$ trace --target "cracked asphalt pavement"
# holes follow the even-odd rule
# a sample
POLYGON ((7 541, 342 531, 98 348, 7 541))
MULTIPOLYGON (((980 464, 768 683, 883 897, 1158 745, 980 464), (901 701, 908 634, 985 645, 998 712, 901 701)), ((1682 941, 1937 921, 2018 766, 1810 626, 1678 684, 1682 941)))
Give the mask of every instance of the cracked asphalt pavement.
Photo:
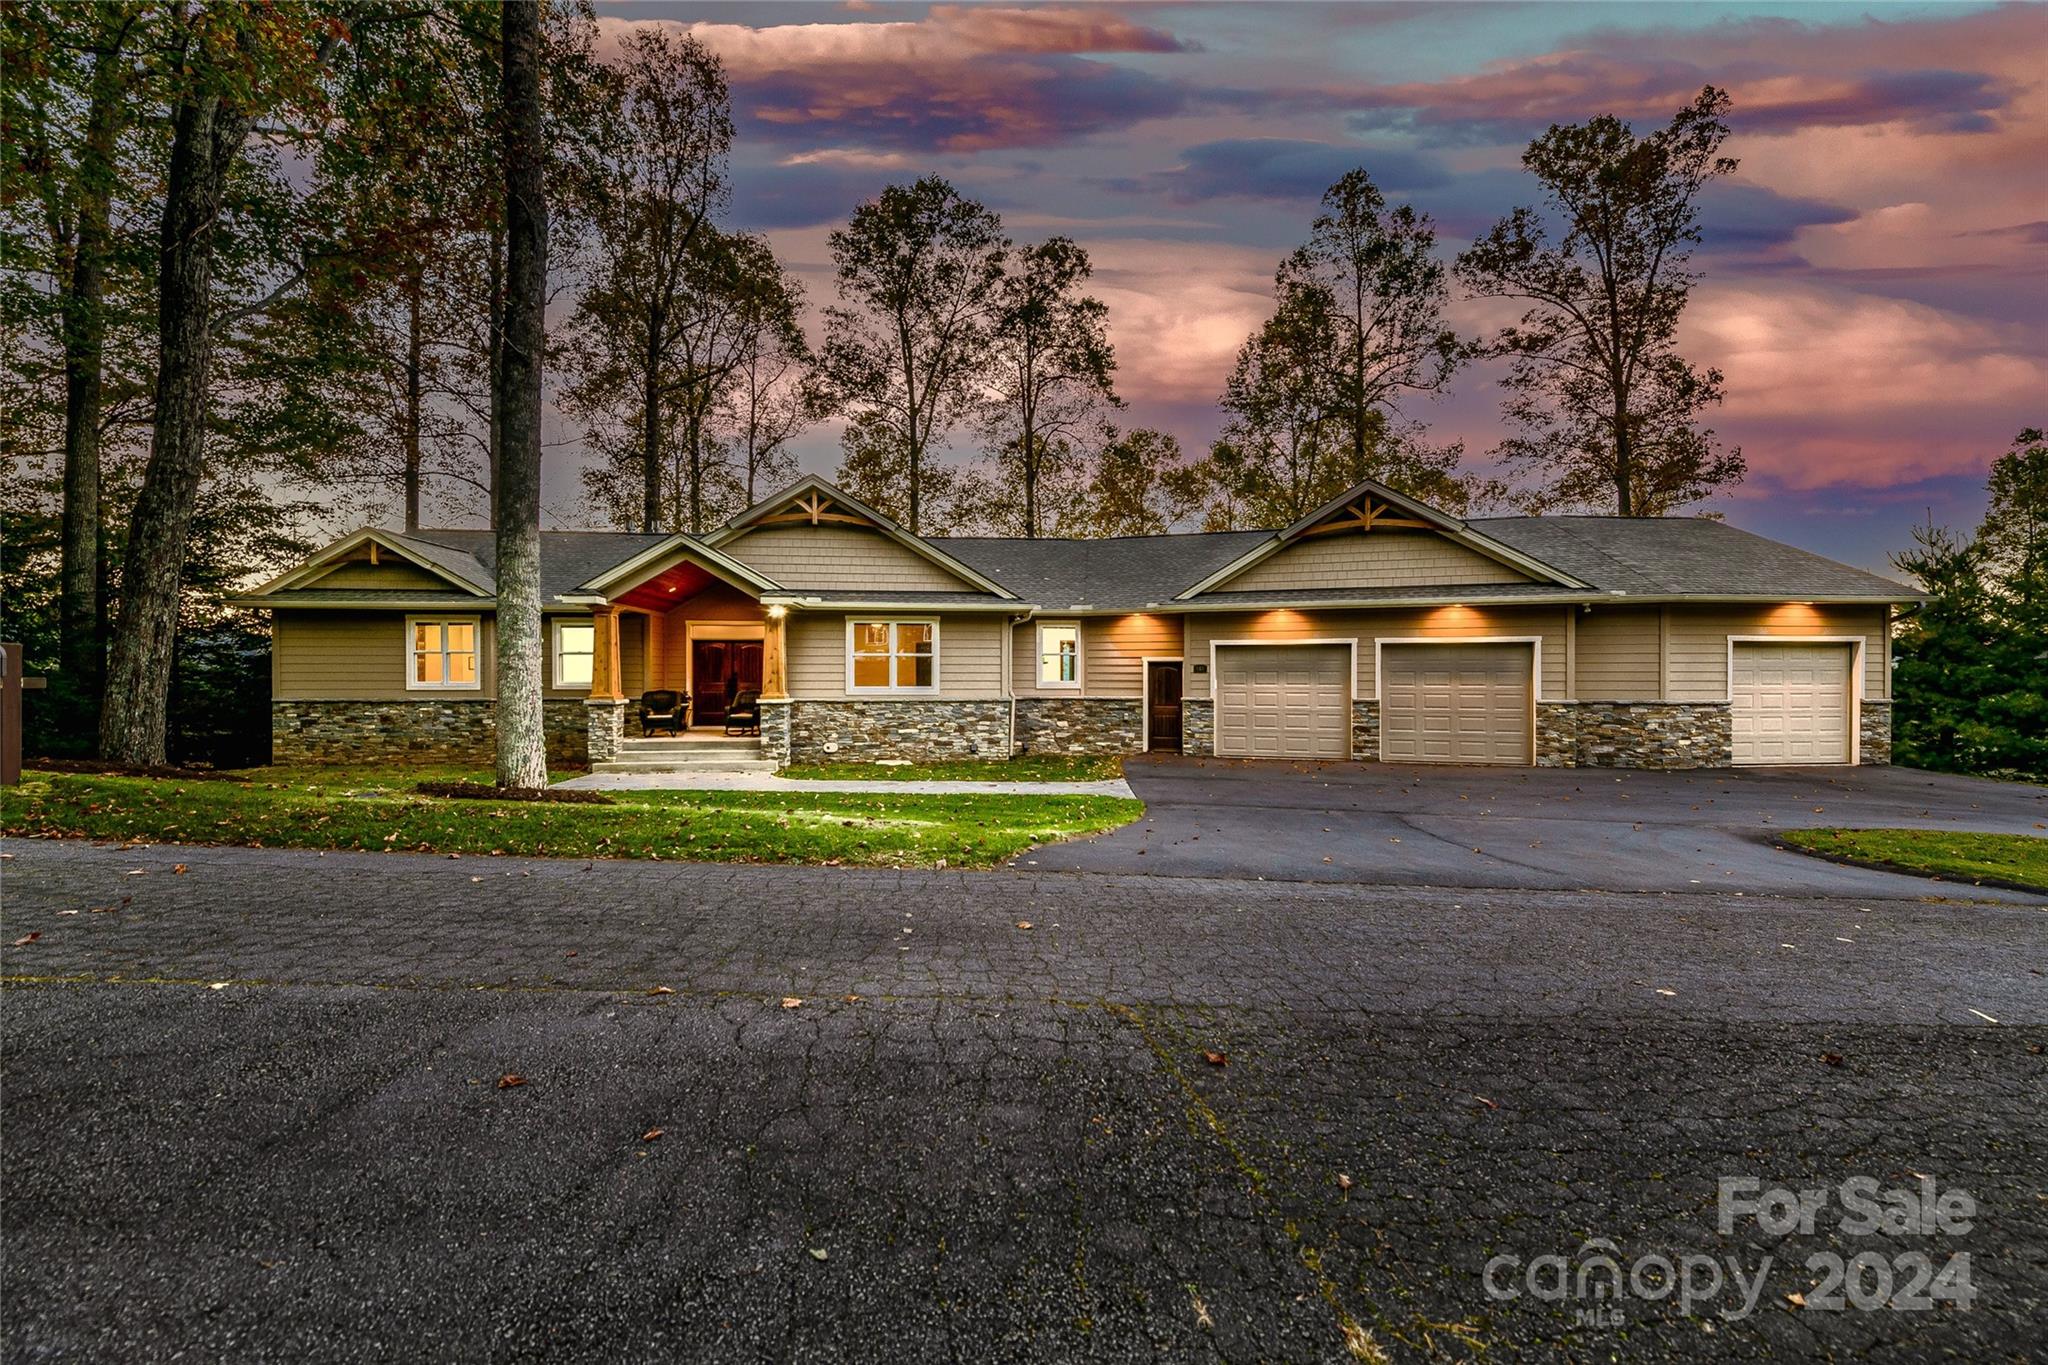
POLYGON ((978 874, 11 843, 0 866, 1 1341, 8 1360, 818 1360, 2031 1359, 2048 1313, 2048 911, 2034 903, 1897 898, 1405 887, 1019 870, 978 874), (1732 1285, 1686 1314, 1675 1295, 1630 1294, 1620 1320, 1580 1321, 1582 1302, 1488 1296, 1489 1261, 1578 1255, 1595 1238, 1620 1258, 1708 1256, 1761 1279, 1751 1312, 1732 1285), (1824 1214, 1810 1233, 1716 1223, 1718 1180, 1828 1189, 1855 1175, 1903 1187, 1926 1175, 1976 1201, 1968 1230, 1858 1237, 1824 1214), (1786 1296, 1820 1296, 1808 1256, 1969 1255, 1973 1307, 1825 1311, 1786 1296))

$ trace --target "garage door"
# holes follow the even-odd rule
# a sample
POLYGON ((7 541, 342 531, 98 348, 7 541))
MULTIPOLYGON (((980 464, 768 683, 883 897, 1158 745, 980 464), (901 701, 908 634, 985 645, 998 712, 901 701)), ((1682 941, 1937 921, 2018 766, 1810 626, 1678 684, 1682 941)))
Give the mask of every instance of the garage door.
POLYGON ((1381 651, 1381 754, 1384 761, 1527 765, 1532 762, 1532 646, 1528 644, 1385 645, 1381 651))
POLYGON ((1853 646, 1841 644, 1738 643, 1734 644, 1731 690, 1734 763, 1741 764, 1829 764, 1850 762, 1851 752, 1849 729, 1853 646))
POLYGON ((1349 757, 1351 648, 1347 645, 1218 646, 1217 650, 1216 751, 1221 756, 1344 759, 1349 757))

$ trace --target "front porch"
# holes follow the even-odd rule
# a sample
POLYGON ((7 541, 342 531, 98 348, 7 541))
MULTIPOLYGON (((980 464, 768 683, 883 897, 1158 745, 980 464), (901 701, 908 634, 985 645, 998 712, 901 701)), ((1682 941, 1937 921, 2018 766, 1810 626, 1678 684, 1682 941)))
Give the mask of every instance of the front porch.
POLYGON ((587 700, 589 758, 595 771, 657 771, 679 766, 712 766, 727 770, 772 770, 786 759, 787 745, 770 739, 771 718, 786 732, 785 608, 760 601, 775 585, 737 563, 693 544, 671 544, 642 563, 624 565, 608 582, 588 585, 593 632, 590 691, 587 700), (655 693, 674 693, 682 722, 658 726, 642 724, 643 702, 655 693), (751 734, 728 734, 728 711, 749 694, 759 699, 760 723, 751 734))

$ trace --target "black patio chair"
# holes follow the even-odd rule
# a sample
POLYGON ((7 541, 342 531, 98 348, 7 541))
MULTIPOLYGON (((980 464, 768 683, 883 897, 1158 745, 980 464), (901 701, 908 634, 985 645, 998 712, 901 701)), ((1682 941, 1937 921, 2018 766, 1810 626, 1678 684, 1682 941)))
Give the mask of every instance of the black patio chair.
POLYGON ((673 735, 680 736, 684 728, 689 700, 688 695, 672 690, 661 689, 643 693, 639 701, 638 716, 644 736, 651 736, 658 730, 665 728, 673 735))
POLYGON ((728 706, 725 718, 725 734, 730 735, 759 735, 761 718, 760 695, 758 691, 740 691, 728 706))

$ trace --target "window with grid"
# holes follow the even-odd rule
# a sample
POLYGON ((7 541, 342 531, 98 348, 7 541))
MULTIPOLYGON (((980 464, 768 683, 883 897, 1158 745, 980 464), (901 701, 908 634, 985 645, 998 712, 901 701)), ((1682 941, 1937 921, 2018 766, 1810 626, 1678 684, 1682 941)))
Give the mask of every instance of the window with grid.
POLYGON ((476 689, 480 687, 478 651, 479 620, 472 617, 447 619, 413 618, 408 619, 411 658, 407 679, 408 689, 476 689))
POLYGON ((937 623, 932 621, 856 620, 849 622, 850 638, 849 690, 857 692, 887 692, 930 691, 936 687, 937 655, 936 651, 937 623))

